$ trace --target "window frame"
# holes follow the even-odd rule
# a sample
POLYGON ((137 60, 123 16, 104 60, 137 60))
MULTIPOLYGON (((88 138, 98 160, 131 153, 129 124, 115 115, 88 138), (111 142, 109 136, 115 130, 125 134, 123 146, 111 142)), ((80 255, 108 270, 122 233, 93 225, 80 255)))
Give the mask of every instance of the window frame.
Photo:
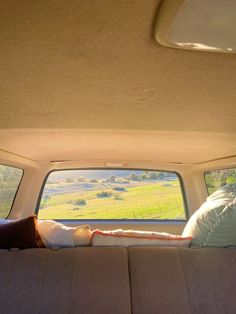
POLYGON ((207 185, 206 178, 206 174, 210 172, 225 170, 233 169, 234 168, 236 169, 236 165, 233 166, 233 167, 219 168, 215 169, 215 168, 213 169, 204 171, 204 176, 203 174, 205 186, 207 193, 208 196, 212 195, 208 193, 210 192, 209 191, 207 185))
POLYGON ((189 218, 189 208, 186 195, 183 178, 177 171, 165 170, 161 170, 150 168, 129 168, 97 167, 86 167, 84 168, 70 168, 54 169, 48 172, 44 179, 39 192, 38 197, 36 204, 35 210, 35 214, 38 218, 38 215, 40 208, 41 201, 46 183, 51 173, 60 171, 87 170, 114 170, 147 171, 166 172, 175 174, 178 178, 182 195, 183 202, 183 206, 185 217, 185 219, 65 219, 51 219, 59 222, 82 222, 87 223, 91 222, 98 223, 102 223, 106 222, 117 223, 121 222, 123 223, 127 222, 127 223, 131 222, 136 223, 134 222, 151 223, 162 223, 160 222, 167 223, 186 223, 189 218))
POLYGON ((8 164, 0 163, 0 166, 4 166, 13 168, 21 170, 22 172, 21 178, 18 184, 18 186, 15 192, 14 198, 13 198, 11 206, 7 215, 5 218, 0 218, 1 219, 5 220, 8 219, 14 206, 15 201, 20 187, 24 176, 25 174, 25 170, 22 168, 15 166, 10 165, 8 164))

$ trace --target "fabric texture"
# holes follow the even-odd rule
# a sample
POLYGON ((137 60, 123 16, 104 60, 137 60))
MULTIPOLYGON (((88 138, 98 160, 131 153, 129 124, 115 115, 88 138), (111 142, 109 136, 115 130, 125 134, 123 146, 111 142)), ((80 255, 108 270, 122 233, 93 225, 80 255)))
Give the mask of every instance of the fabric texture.
POLYGON ((87 314, 105 313, 120 314, 131 314, 130 291, 128 268, 127 250, 123 248, 83 248, 68 248, 56 250, 46 249, 31 249, 14 252, 6 250, 0 250, 0 258, 1 262, 0 273, 0 313, 7 314, 70 314, 74 313, 87 314))
POLYGON ((193 238, 191 245, 196 246, 206 246, 221 247, 236 246, 236 184, 225 186, 220 189, 207 198, 207 200, 192 216, 188 222, 182 234, 184 236, 192 236, 193 238))
POLYGON ((197 314, 201 313, 212 314, 230 314, 236 313, 236 302, 235 298, 236 284, 236 249, 230 248, 196 248, 150 247, 114 248, 82 247, 55 250, 47 249, 31 249, 16 251, 0 250, 0 312, 10 314, 70 314, 74 313, 89 314, 105 313, 120 314, 197 314))
POLYGON ((236 313, 236 302, 235 298, 236 284, 236 250, 233 248, 159 248, 155 247, 143 248, 128 248, 132 307, 132 314, 139 314, 198 314, 202 313, 211 314, 231 314, 236 313))
POLYGON ((91 246, 91 239, 92 233, 90 229, 89 225, 83 225, 75 227, 69 227, 55 221, 51 220, 38 220, 37 222, 40 235, 43 241, 48 248, 53 248, 57 247, 59 248, 66 247, 87 246, 91 246))
POLYGON ((93 232, 92 241, 92 246, 120 246, 124 247, 135 246, 150 246, 154 245, 161 246, 181 246, 185 247, 189 246, 190 242, 192 238, 190 237, 184 237, 176 235, 169 234, 167 233, 149 232, 130 230, 126 230, 118 229, 116 230, 106 231, 96 230, 93 232))
POLYGON ((18 249, 35 248, 44 247, 44 245, 39 234, 37 227, 36 220, 36 216, 29 216, 29 217, 22 219, 14 221, 9 221, 5 223, 0 224, 0 248, 5 249, 18 248, 18 249))

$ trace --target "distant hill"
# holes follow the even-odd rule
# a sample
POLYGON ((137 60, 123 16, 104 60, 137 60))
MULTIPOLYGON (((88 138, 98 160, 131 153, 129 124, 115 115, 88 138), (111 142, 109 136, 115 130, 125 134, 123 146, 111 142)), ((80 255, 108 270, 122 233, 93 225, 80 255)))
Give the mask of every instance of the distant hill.
MULTIPOLYGON (((146 172, 147 171, 137 170, 127 170, 105 169, 91 169, 89 170, 71 170, 55 171, 51 173, 49 177, 49 181, 63 181, 68 178, 74 179, 75 180, 79 178, 80 177, 84 177, 84 178, 89 180, 94 179, 106 179, 112 176, 121 177, 127 177, 132 174, 135 174, 140 175, 144 172, 146 172)), ((165 173, 165 178, 171 178, 176 177, 174 174, 170 173, 165 173)))

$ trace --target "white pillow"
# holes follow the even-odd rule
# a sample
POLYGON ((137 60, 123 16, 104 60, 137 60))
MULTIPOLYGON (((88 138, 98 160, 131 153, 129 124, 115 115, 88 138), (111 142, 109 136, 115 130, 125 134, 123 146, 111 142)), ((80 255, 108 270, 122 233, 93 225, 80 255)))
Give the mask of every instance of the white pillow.
POLYGON ((91 246, 91 239, 92 233, 90 229, 89 225, 83 225, 76 227, 69 227, 55 221, 51 220, 37 220, 38 228, 39 233, 46 247, 51 248, 71 247, 82 246, 91 246))
POLYGON ((192 238, 190 237, 183 237, 178 235, 174 235, 166 233, 151 232, 143 231, 127 230, 117 229, 119 230, 105 231, 97 230, 93 231, 92 240, 92 246, 120 246, 124 247, 135 246, 170 246, 185 247, 189 246, 192 238))
POLYGON ((185 236, 192 236, 193 238, 191 245, 194 246, 202 246, 223 247, 236 246, 236 184, 229 184, 220 188, 207 198, 207 200, 191 217, 186 225, 182 235, 185 236))

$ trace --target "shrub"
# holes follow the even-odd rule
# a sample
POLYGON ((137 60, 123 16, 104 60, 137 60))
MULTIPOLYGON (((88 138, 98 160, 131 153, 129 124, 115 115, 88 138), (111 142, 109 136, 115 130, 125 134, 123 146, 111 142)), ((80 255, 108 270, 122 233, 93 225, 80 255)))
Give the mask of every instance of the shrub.
POLYGON ((97 197, 100 198, 104 198, 109 197, 113 194, 111 192, 103 191, 104 192, 97 193, 97 197))
POLYGON ((80 199, 76 201, 75 204, 76 205, 81 206, 85 206, 86 205, 86 201, 84 199, 80 199))
POLYGON ((123 187, 114 187, 113 190, 123 192, 127 190, 123 187))
POLYGON ((128 179, 132 181, 136 181, 140 180, 139 176, 137 174, 133 173, 129 175, 128 179))
POLYGON ((72 210, 79 210, 81 208, 77 207, 73 207, 75 208, 72 208, 72 210))

